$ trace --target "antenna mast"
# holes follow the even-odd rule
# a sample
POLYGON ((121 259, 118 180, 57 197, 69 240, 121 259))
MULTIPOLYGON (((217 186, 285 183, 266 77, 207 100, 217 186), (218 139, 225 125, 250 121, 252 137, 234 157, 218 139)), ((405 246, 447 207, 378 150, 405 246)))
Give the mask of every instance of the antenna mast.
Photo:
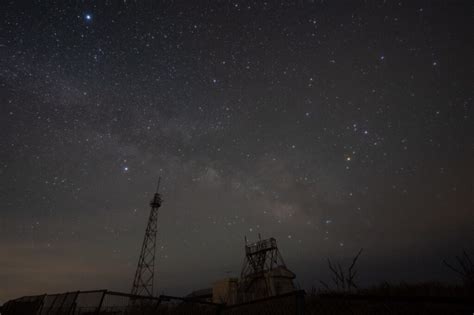
POLYGON ((159 193, 159 189, 161 177, 158 180, 157 190, 152 200, 150 202, 150 206, 151 208, 147 226, 142 246, 137 268, 135 275, 131 294, 138 295, 153 296, 154 280, 155 255, 157 226, 157 220, 158 210, 162 203, 162 199, 159 193))

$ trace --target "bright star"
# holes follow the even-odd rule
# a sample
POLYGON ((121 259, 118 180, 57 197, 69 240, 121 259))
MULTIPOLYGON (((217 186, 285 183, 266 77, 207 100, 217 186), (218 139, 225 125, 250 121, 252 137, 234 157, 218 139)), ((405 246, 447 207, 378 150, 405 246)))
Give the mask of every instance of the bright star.
POLYGON ((126 166, 122 169, 126 172, 129 170, 128 166, 126 166))
POLYGON ((85 17, 86 20, 88 21, 92 20, 92 15, 90 14, 86 14, 85 17))

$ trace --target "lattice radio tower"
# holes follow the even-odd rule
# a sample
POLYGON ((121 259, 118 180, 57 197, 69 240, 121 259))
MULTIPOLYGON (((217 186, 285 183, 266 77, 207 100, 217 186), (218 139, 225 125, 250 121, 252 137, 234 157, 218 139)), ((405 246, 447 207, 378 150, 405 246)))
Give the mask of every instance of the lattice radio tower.
POLYGON ((157 230, 157 220, 158 210, 162 203, 161 195, 158 193, 161 179, 161 177, 159 177, 156 193, 150 203, 151 208, 147 226, 142 246, 137 268, 135 275, 131 294, 138 295, 153 296, 154 277, 155 257, 156 238, 157 230))

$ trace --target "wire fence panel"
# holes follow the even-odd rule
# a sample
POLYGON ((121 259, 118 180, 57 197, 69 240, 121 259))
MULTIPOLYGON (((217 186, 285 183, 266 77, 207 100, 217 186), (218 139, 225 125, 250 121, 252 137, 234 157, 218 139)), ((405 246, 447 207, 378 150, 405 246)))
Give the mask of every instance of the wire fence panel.
POLYGON ((72 310, 71 310, 70 314, 77 315, 89 315, 96 314, 99 309, 100 304, 105 292, 104 290, 100 291, 79 292, 72 306, 72 310))
POLYGON ((139 315, 182 315, 186 314, 209 315, 251 315, 255 314, 264 315, 294 314, 319 315, 343 315, 347 314, 356 315, 449 315, 474 314, 474 299, 431 297, 427 298, 411 297, 348 295, 313 295, 305 296, 304 291, 297 291, 282 295, 235 305, 216 304, 209 301, 169 296, 151 297, 133 295, 117 292, 102 290, 96 291, 80 291, 49 295, 29 296, 9 301, 3 305, 0 311, 1 315, 139 315))
POLYGON ((66 293, 62 294, 58 294, 55 299, 53 303, 47 312, 47 314, 53 314, 58 315, 63 313, 63 309, 62 308, 67 298, 70 294, 69 293, 66 293))
POLYGON ((43 304, 40 311, 39 315, 47 315, 52 308, 57 299, 59 295, 60 294, 52 294, 54 295, 49 295, 45 296, 44 301, 43 299, 43 304))
POLYGON ((2 314, 16 315, 25 314, 37 314, 39 310, 43 304, 43 299, 45 298, 45 294, 40 296, 30 296, 24 297, 14 300, 8 302, 2 306, 2 314))
POLYGON ((118 292, 109 292, 108 290, 105 294, 102 304, 100 308, 100 314, 138 314, 149 315, 156 314, 156 311, 160 303, 160 299, 153 297, 138 296, 120 293, 118 292))
POLYGON ((75 305, 75 302, 79 294, 78 290, 77 292, 72 292, 67 295, 63 302, 61 306, 56 313, 56 315, 69 315, 72 311, 75 305))

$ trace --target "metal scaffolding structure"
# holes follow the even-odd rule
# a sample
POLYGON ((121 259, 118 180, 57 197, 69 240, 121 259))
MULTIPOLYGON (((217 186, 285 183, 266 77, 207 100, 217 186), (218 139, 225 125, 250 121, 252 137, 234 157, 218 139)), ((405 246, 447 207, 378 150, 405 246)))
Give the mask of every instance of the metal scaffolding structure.
POLYGON ((246 258, 241 272, 240 287, 240 298, 244 301, 246 301, 273 296, 293 291, 295 288, 292 280, 296 277, 287 267, 279 250, 275 238, 271 238, 262 240, 259 234, 259 241, 249 244, 246 242, 245 248, 246 258))
POLYGON ((154 282, 155 253, 156 249, 157 220, 158 210, 162 203, 162 199, 159 193, 159 189, 161 177, 159 177, 156 193, 150 203, 151 210, 142 246, 137 268, 134 279, 131 294, 134 295, 153 296, 154 282))

